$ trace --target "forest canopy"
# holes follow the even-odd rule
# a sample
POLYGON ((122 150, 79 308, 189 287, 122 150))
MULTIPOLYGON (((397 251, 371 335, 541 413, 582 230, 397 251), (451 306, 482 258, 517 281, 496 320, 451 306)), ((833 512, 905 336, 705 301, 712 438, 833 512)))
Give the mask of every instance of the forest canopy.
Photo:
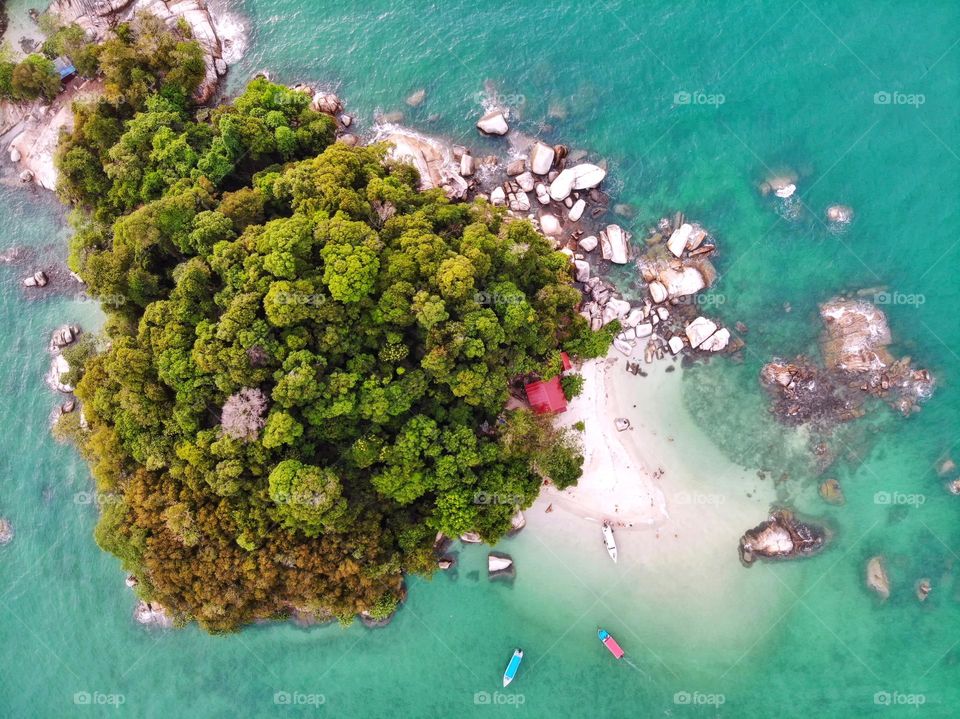
MULTIPOLYGON (((509 530, 514 511, 533 502, 545 477, 562 486, 576 482, 582 461, 575 439, 525 410, 504 411, 510 385, 518 378, 559 374, 561 349, 584 356, 605 352, 611 330, 596 336, 576 310, 581 295, 571 282, 569 262, 526 222, 513 220, 484 202, 450 203, 440 191, 420 192, 415 169, 388 161, 385 146, 351 147, 334 141, 335 121, 309 108, 311 96, 257 79, 236 99, 212 110, 188 106, 194 77, 158 66, 117 76, 120 86, 136 77, 137 91, 75 107, 76 127, 59 149, 60 195, 75 206, 70 262, 96 296, 109 298, 104 336, 73 370, 87 426, 76 435, 103 498, 96 540, 138 578, 141 595, 214 632, 303 609, 348 619, 361 611, 382 613, 403 597, 403 572, 431 572, 435 537, 473 531, 492 542, 509 530), (478 497, 512 497, 510 502, 477 502, 478 497)), ((117 42, 136 43, 133 30, 117 42)))

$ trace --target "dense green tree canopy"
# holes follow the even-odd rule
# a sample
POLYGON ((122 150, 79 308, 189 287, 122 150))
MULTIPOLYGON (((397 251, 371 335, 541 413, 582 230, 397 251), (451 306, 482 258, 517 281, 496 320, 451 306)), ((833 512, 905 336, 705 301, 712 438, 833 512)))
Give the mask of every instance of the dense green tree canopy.
POLYGON ((594 336, 575 310, 580 294, 571 284, 568 261, 526 222, 511 221, 485 203, 452 205, 439 191, 419 192, 415 170, 385 161, 385 148, 333 145, 333 120, 309 110, 309 96, 256 79, 233 104, 195 114, 160 90, 146 96, 137 111, 126 116, 108 101, 77 109, 77 129, 61 148, 61 193, 79 208, 70 261, 98 296, 126 298, 108 305, 107 350, 84 358, 78 390, 88 425, 79 437, 101 492, 111 495, 97 530, 98 541, 141 579, 141 592, 213 631, 303 608, 322 608, 345 618, 363 610, 381 614, 401 597, 403 572, 431 571, 434 535, 477 531, 492 541, 508 530, 514 510, 533 501, 545 476, 565 485, 579 477, 581 459, 572 439, 527 412, 504 412, 509 386, 518 376, 556 374, 561 347, 586 354, 604 351, 610 336, 594 336), (511 502, 480 503, 477 496, 513 498, 511 502))

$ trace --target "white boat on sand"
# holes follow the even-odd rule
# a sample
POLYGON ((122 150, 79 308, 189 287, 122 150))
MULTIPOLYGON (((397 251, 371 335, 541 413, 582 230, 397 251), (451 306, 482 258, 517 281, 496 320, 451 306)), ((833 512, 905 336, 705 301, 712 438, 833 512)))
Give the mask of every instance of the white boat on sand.
POLYGON ((618 552, 612 528, 608 522, 604 522, 602 526, 603 543, 608 553, 615 563, 617 562, 618 552))

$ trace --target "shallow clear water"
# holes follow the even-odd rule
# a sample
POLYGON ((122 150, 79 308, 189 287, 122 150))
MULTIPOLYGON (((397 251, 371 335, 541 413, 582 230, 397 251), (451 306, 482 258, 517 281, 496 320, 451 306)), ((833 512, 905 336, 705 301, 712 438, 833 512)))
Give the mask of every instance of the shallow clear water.
MULTIPOLYGON (((74 496, 87 488, 87 472, 71 450, 50 440, 47 429, 55 394, 43 385, 49 331, 65 320, 96 324, 96 309, 70 297, 28 301, 19 286, 23 268, 0 265, 0 425, 0 514, 12 520, 18 536, 0 552, 0 702, 7 716, 383 716, 807 716, 913 716, 920 700, 924 716, 950 716, 958 699, 960 503, 944 491, 933 465, 960 440, 960 326, 956 319, 960 219, 955 189, 960 179, 960 46, 955 45, 960 6, 945 2, 705 2, 690 6, 665 2, 420 3, 411 1, 314 3, 291 0, 249 0, 236 4, 254 30, 249 53, 229 76, 232 89, 265 67, 280 81, 335 86, 364 129, 378 112, 405 111, 407 124, 484 148, 499 142, 477 138, 473 127, 487 79, 515 110, 515 127, 607 158, 616 199, 636 206, 636 235, 664 213, 681 209, 714 231, 721 247, 712 313, 750 326, 743 365, 719 361, 687 371, 670 408, 656 407, 679 425, 696 423, 715 448, 698 439, 684 445, 704 487, 742 496, 756 484, 742 479, 726 487, 694 458, 717 449, 752 472, 759 466, 791 476, 781 490, 800 510, 830 523, 835 539, 824 554, 804 562, 740 568, 734 543, 702 566, 703 576, 734 576, 740 588, 716 597, 722 612, 696 617, 697 588, 679 600, 647 560, 658 545, 643 533, 627 540, 639 561, 610 568, 591 544, 551 535, 542 515, 504 547, 518 562, 518 578, 511 587, 486 581, 481 548, 465 548, 457 575, 410 581, 410 599, 387 630, 270 626, 212 639, 194 629, 154 634, 132 624, 133 595, 125 589, 117 561, 99 552, 91 537, 96 510, 74 496), (767 358, 810 350, 820 330, 815 305, 837 292, 877 286, 924 301, 886 306, 898 347, 939 378, 935 398, 909 421, 879 413, 850 431, 847 456, 830 472, 844 484, 846 507, 824 506, 796 435, 771 425, 756 374, 767 358), (756 191, 767 174, 785 166, 799 173, 800 216, 756 191), (894 593, 882 604, 864 588, 864 563, 877 552, 886 555, 894 593), (616 635, 639 669, 613 662, 593 636, 600 622, 616 635), (855 207, 857 219, 840 235, 822 224, 824 208, 838 201, 855 207), (528 654, 509 695, 496 695, 503 666, 518 643, 528 654), (923 105, 874 103, 877 92, 924 95, 923 105), (764 612, 730 600, 745 591, 770 599, 764 612), (930 576, 935 589, 924 605, 916 602, 913 584, 930 576), (101 702, 122 695, 122 707, 75 705, 75 692, 101 702), (923 496, 910 504, 883 504, 877 493, 923 496), (419 87, 428 90, 424 104, 411 110, 403 100, 419 87), (301 706, 276 705, 276 692, 289 692, 301 706), (697 93, 696 102, 677 104, 684 92, 697 93)), ((57 206, 15 189, 0 192, 0 246, 61 244, 65 236, 57 206)))

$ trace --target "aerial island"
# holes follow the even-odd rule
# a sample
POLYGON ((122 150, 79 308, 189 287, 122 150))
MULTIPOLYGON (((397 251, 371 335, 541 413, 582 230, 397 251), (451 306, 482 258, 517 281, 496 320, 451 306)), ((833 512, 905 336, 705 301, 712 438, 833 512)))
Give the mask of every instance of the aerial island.
MULTIPOLYGON (((217 95, 227 53, 208 13, 162 3, 137 14, 115 1, 111 23, 58 1, 48 48, 0 71, 5 127, 19 130, 9 152, 21 182, 53 189, 71 209, 72 237, 65 266, 25 268, 24 292, 79 286, 101 302, 107 320, 98 332, 67 324, 53 335, 51 384, 67 397, 57 412, 54 434, 74 442, 90 465, 101 508, 95 541, 118 558, 140 600, 138 620, 165 625, 193 622, 219 633, 258 621, 292 617, 301 622, 385 623, 405 599, 404 576, 450 569, 449 542, 492 543, 524 527, 524 512, 537 500, 608 530, 655 526, 670 515, 664 468, 650 460, 650 447, 664 439, 631 423, 610 384, 612 373, 644 378, 652 367, 736 357, 745 347, 746 326, 725 327, 690 300, 719 281, 712 261, 722 249, 713 232, 679 210, 648 229, 639 243, 612 215, 630 217, 603 189, 606 165, 581 151, 515 135, 510 154, 485 155, 385 120, 366 136, 355 134, 344 100, 323 87, 275 84, 266 70, 230 100, 217 95), (625 298, 607 271, 634 265, 642 292, 625 298)), ((863 298, 842 296, 822 305, 824 365, 806 357, 770 359, 760 378, 778 422, 822 427, 862 416, 867 398, 879 397, 906 416, 933 392, 933 376, 887 350, 891 340, 884 313, 863 298)), ((746 528, 738 549, 743 562, 813 555, 829 542, 829 530, 778 506, 746 528)), ((489 139, 511 134, 509 109, 490 105, 481 111, 476 130, 489 139)), ((890 591, 878 556, 869 562, 867 583, 879 593, 890 591)), ((786 200, 796 188, 790 177, 770 178, 765 189, 786 200)), ((512 572, 510 557, 492 553, 490 575, 512 572)), ((825 211, 829 222, 850 222, 852 209, 834 205, 825 211)), ((843 501, 835 480, 821 489, 833 501, 843 501)), ((0 542, 13 540, 13 527, 0 519, 0 542)))

